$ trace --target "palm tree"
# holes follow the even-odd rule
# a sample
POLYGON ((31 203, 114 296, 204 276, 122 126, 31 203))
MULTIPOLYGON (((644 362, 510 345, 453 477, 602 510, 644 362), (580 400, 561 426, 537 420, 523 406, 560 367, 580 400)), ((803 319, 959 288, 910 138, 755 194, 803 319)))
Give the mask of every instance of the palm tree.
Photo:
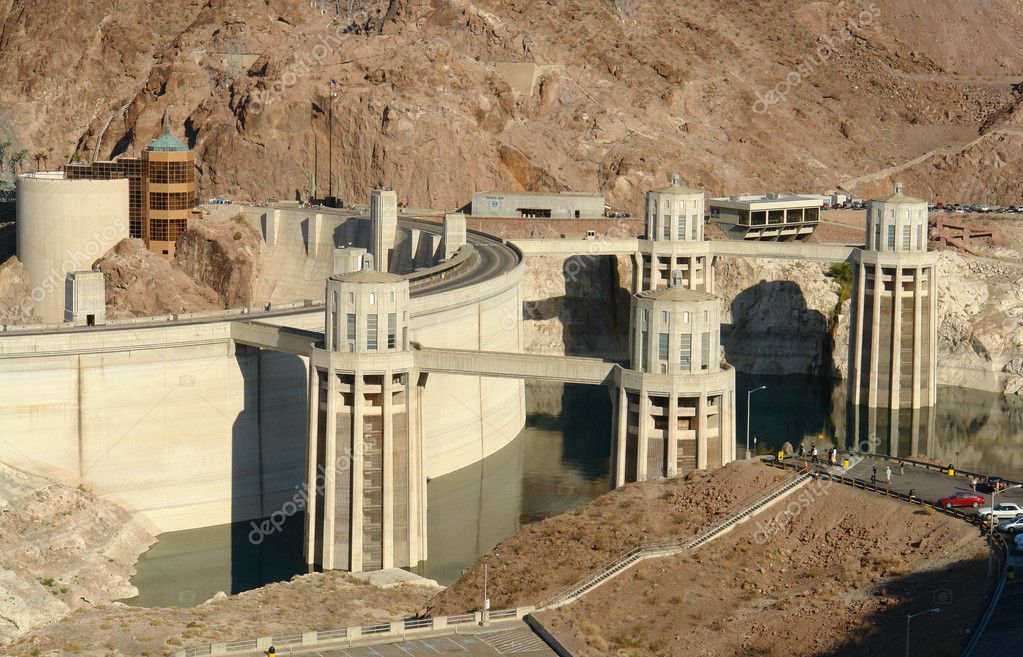
POLYGON ((22 148, 11 153, 9 160, 11 164, 12 174, 16 176, 20 170, 22 161, 29 151, 26 149, 22 148))
POLYGON ((36 172, 40 172, 40 163, 46 159, 47 155, 44 151, 38 151, 33 156, 36 162, 36 172))
POLYGON ((44 156, 44 166, 49 169, 48 161, 54 150, 54 147, 47 147, 46 152, 44 156))

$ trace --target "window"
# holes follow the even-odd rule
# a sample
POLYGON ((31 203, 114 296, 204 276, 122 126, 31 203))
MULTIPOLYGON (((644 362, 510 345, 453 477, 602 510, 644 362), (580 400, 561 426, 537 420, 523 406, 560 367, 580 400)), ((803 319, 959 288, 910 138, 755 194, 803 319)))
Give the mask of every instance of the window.
POLYGON ((701 347, 701 369, 706 370, 709 368, 710 358, 710 342, 711 340, 709 331, 702 334, 701 347))
POLYGON ((924 236, 924 224, 918 224, 917 250, 926 250, 926 244, 924 236))
POLYGON ((666 361, 668 358, 668 333, 660 333, 658 337, 658 357, 660 361, 666 361))
POLYGON ((376 301, 376 294, 374 293, 370 293, 369 296, 369 304, 371 305, 375 305, 376 301))
POLYGON ((669 214, 664 214, 662 218, 662 224, 663 238, 667 240, 671 238, 671 218, 669 214))
POLYGON ((395 292, 391 291, 393 292, 390 292, 390 303, 393 304, 395 303, 395 292))
POLYGON ((705 323, 709 321, 709 311, 705 310, 703 320, 705 323))
POLYGON ((896 230, 894 225, 889 225, 887 233, 887 241, 888 249, 894 250, 895 246, 895 234, 896 230))
POLYGON ((689 334, 682 334, 680 337, 680 364, 683 369, 688 369, 691 364, 691 346, 692 336, 689 334))
POLYGON ((351 305, 355 303, 355 296, 354 292, 349 292, 348 295, 348 301, 351 305))
POLYGON ((369 314, 367 317, 367 349, 371 351, 377 351, 378 347, 378 338, 377 334, 378 326, 378 314, 369 314))
POLYGON ((669 311, 662 311, 661 314, 661 319, 662 323, 666 325, 667 324, 669 323, 670 315, 669 311))
POLYGON ((903 226, 902 247, 903 250, 906 251, 910 250, 911 234, 911 227, 907 225, 903 226))
POLYGON ((685 323, 688 324, 690 320, 690 315, 688 311, 684 311, 682 320, 684 324, 685 323))
POLYGON ((684 210, 685 208, 685 201, 684 199, 680 199, 678 203, 678 208, 680 212, 684 210))
POLYGON ((684 215, 680 215, 679 220, 677 234, 677 240, 685 240, 686 236, 686 219, 684 215))
POLYGON ((396 345, 396 313, 388 313, 388 326, 387 349, 395 349, 396 345))
POLYGON ((698 224, 696 215, 691 215, 690 219, 691 223, 692 230, 691 237, 692 240, 698 240, 698 224))
POLYGON ((347 340, 352 341, 356 340, 356 315, 351 313, 346 315, 346 324, 347 322, 346 332, 347 340))
POLYGON ((648 332, 644 329, 641 333, 641 343, 640 347, 641 351, 641 371, 649 371, 648 336, 648 332))
POLYGON ((880 232, 881 228, 880 223, 876 223, 874 233, 874 241, 872 246, 875 250, 880 248, 880 232))

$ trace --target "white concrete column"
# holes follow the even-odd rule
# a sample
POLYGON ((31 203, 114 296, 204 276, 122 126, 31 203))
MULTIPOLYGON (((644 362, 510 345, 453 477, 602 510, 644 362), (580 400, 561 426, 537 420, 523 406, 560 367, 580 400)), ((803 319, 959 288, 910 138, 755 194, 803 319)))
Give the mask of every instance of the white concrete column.
POLYGON ((413 369, 406 376, 405 390, 406 396, 406 435, 397 437, 398 440, 405 440, 408 447, 407 475, 408 479, 409 539, 409 562, 414 566, 420 559, 420 534, 423 526, 421 516, 426 514, 420 506, 421 469, 418 433, 419 402, 418 373, 413 369))
POLYGON ((639 404, 639 421, 637 435, 637 456, 636 481, 644 481, 647 479, 647 461, 650 415, 650 410, 651 406, 648 392, 645 387, 640 391, 639 404))
POLYGON ((337 430, 338 398, 339 398, 337 372, 328 366, 326 373, 327 383, 326 411, 324 421, 325 442, 324 461, 324 497, 322 551, 323 552, 322 565, 324 569, 333 569, 337 568, 335 550, 335 520, 337 516, 337 504, 338 498, 336 484, 338 472, 337 443, 338 439, 350 440, 350 436, 338 437, 337 430))
POLYGON ((615 394, 617 414, 615 418, 616 424, 615 447, 615 466, 614 487, 623 486, 626 482, 626 462, 628 442, 628 417, 629 411, 627 394, 624 387, 620 386, 615 394))
POLYGON ((857 259, 856 263, 857 269, 857 277, 855 281, 855 322, 851 327, 853 343, 853 358, 850 364, 850 373, 852 389, 852 404, 857 407, 861 402, 862 352, 863 348, 864 326, 863 318, 865 291, 865 278, 866 270, 862 260, 857 259))
POLYGON ((394 438, 393 434, 392 399, 392 374, 389 370, 383 374, 382 383, 382 444, 381 451, 382 487, 382 569, 394 568, 394 493, 393 446, 394 438))
POLYGON ((317 529, 316 522, 317 499, 318 485, 317 479, 318 471, 318 440, 319 406, 319 370, 310 362, 309 367, 308 414, 307 447, 307 475, 305 531, 305 555, 307 564, 313 564, 316 560, 315 550, 317 529))
POLYGON ((872 267, 874 272, 873 303, 872 326, 864 327, 864 331, 871 330, 871 362, 867 373, 868 379, 868 407, 877 407, 877 378, 879 357, 881 349, 880 340, 880 315, 881 299, 884 292, 882 269, 879 265, 874 264, 872 267))
POLYGON ((671 478, 677 476, 677 453, 678 443, 677 439, 678 427, 678 394, 674 390, 669 393, 668 420, 668 428, 665 452, 666 456, 666 477, 671 478))
MULTIPOLYGON (((928 379, 928 406, 934 406, 936 402, 937 356, 937 323, 938 319, 937 302, 937 263, 928 270, 928 277, 930 313, 929 324, 930 331, 929 348, 929 358, 931 367, 928 379)), ((931 422, 935 421, 933 411, 929 416, 931 422)))
POLYGON ((643 255, 639 252, 635 252, 632 257, 634 266, 633 277, 633 285, 632 294, 637 294, 643 290, 642 285, 643 274, 646 266, 643 255))
POLYGON ((706 469, 708 466, 707 449, 708 445, 707 426, 707 398, 706 393, 701 392, 698 397, 697 410, 697 456, 696 465, 697 469, 706 469))
POLYGON ((901 388, 901 354, 902 328, 902 265, 896 265, 892 293, 893 297, 892 308, 893 315, 892 320, 893 332, 890 351, 891 363, 890 374, 891 382, 889 402, 891 410, 900 408, 901 388))
MULTIPOLYGON (((914 310, 913 315, 913 362, 912 385, 912 409, 918 409, 922 406, 923 392, 921 384, 922 362, 922 329, 921 322, 923 318, 922 295, 922 278, 923 272, 921 268, 914 268, 913 297, 914 310)), ((916 428, 914 423, 914 432, 916 428)))
POLYGON ((354 374, 353 381, 352 445, 351 464, 351 493, 350 572, 361 572, 363 557, 363 539, 364 465, 363 461, 364 443, 364 384, 362 372, 357 370, 354 374))

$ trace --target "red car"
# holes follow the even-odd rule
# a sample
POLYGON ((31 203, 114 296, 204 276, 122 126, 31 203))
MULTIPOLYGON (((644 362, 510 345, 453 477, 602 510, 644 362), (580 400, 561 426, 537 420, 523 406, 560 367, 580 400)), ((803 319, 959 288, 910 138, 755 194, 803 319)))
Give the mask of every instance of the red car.
POLYGON ((962 491, 949 496, 939 499, 936 504, 945 508, 950 509, 954 507, 970 507, 977 508, 981 505, 986 503, 985 498, 970 492, 962 491))

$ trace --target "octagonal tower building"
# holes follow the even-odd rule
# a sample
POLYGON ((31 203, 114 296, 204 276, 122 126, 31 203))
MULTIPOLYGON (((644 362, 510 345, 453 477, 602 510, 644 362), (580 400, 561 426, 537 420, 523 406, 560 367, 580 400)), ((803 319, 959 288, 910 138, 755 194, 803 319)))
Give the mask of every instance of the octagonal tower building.
POLYGON ((635 255, 634 292, 640 292, 668 287, 674 272, 681 273, 681 287, 713 294, 713 257, 704 236, 704 192, 700 189, 683 185, 676 173, 667 187, 647 192, 645 204, 646 234, 639 242, 638 251, 635 255))

